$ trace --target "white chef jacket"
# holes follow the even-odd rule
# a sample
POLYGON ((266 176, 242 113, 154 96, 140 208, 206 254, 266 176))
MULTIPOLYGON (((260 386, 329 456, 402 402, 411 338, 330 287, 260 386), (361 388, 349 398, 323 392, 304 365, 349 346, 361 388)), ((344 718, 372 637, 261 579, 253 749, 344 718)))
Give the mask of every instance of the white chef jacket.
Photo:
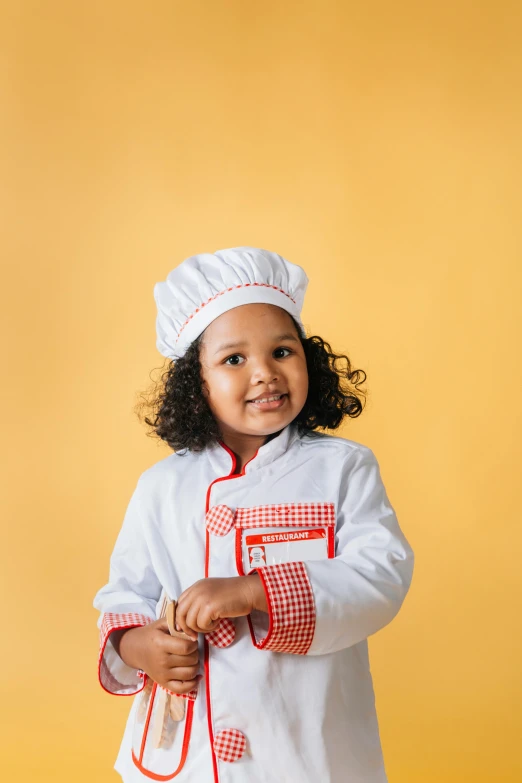
POLYGON ((216 444, 197 454, 188 450, 171 454, 146 470, 138 479, 111 557, 109 581, 94 598, 100 632, 99 677, 102 688, 116 695, 135 695, 115 766, 125 783, 175 779, 183 783, 386 783, 366 638, 388 624, 399 611, 412 579, 413 555, 386 494, 375 455, 370 448, 352 440, 316 432, 300 435, 293 422, 262 447, 237 476, 234 455, 224 444, 216 444), (222 622, 219 630, 199 637, 201 679, 196 690, 185 698, 185 718, 171 726, 169 743, 157 748, 150 732, 168 694, 143 673, 127 666, 112 647, 110 635, 114 629, 147 624, 157 619, 162 596, 176 597, 200 578, 244 575, 254 571, 260 574, 270 610, 222 622))

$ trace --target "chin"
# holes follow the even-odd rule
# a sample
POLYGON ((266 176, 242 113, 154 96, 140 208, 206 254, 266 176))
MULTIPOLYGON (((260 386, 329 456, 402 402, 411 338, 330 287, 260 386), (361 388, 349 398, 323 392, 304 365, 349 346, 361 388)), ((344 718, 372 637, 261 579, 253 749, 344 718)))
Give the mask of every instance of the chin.
POLYGON ((265 436, 271 435, 283 429, 292 422, 294 417, 290 418, 286 417, 278 421, 267 422, 263 425, 261 425, 257 428, 252 428, 251 432, 253 434, 265 436))

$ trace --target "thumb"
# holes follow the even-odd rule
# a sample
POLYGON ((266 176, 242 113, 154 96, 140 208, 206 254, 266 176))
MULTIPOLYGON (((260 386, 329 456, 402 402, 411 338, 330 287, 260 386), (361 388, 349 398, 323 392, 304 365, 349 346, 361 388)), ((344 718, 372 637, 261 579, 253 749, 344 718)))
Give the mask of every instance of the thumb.
POLYGON ((209 621, 206 625, 205 632, 205 633, 209 633, 212 632, 218 628, 221 622, 221 621, 220 617, 219 619, 209 621))
POLYGON ((170 635, 169 629, 166 617, 163 617, 156 620, 154 624, 157 629, 170 635))

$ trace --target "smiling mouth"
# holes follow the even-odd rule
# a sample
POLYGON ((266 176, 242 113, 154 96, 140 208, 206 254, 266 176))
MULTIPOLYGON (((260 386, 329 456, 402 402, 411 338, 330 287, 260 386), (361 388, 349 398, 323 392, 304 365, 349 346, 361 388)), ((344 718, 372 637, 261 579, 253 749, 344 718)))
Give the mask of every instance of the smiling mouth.
POLYGON ((272 395, 257 399, 246 401, 250 404, 260 407, 262 406, 266 408, 277 407, 283 400, 287 396, 286 392, 285 394, 272 395))

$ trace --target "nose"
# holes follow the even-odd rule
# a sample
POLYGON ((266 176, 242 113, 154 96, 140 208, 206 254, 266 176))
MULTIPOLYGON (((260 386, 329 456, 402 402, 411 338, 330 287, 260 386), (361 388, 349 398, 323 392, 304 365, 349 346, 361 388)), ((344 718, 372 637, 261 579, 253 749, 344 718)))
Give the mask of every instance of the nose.
POLYGON ((257 358, 253 364, 252 377, 251 381, 253 385, 261 383, 269 384, 279 380, 279 370, 278 366, 273 358, 257 358))

